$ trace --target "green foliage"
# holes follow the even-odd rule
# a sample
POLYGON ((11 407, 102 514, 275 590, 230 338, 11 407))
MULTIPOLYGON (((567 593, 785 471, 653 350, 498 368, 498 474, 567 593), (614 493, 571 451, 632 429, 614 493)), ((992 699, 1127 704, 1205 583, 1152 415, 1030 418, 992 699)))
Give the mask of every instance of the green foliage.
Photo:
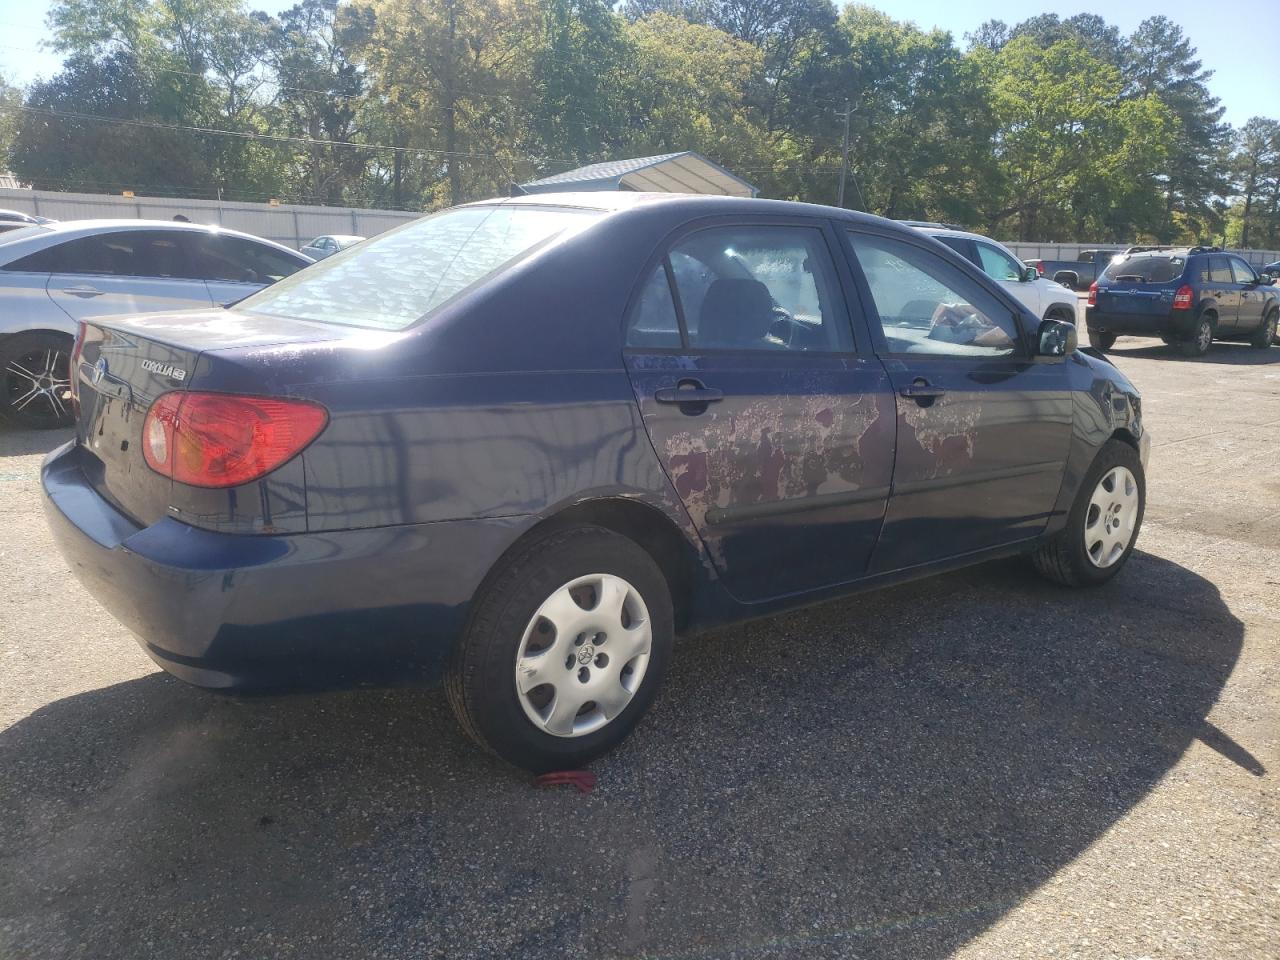
POLYGON ((1257 117, 1237 133, 1225 126, 1206 71, 1180 29, 1165 17, 1151 17, 1127 38, 1100 16, 1043 14, 1013 25, 988 20, 960 48, 945 31, 924 31, 865 5, 838 7, 830 0, 627 0, 620 8, 610 0, 304 0, 275 17, 251 10, 244 0, 55 0, 48 17, 56 48, 67 56, 61 73, 21 94, 0 83, 0 145, 17 175, 41 187, 111 189, 426 208, 507 192, 508 185, 603 159, 694 149, 754 182, 764 195, 832 203, 837 195, 846 104, 850 112, 847 204, 891 217, 954 220, 1006 237, 1043 240, 1222 239, 1280 247, 1280 148, 1276 121, 1257 117))

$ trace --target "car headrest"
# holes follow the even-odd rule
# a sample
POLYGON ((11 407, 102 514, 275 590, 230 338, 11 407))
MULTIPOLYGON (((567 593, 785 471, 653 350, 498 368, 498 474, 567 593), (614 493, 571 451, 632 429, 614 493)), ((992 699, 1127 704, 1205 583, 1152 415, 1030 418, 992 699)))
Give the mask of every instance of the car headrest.
POLYGON ((773 300, 766 286, 757 279, 716 279, 710 286, 701 305, 697 337, 699 345, 720 347, 755 346, 766 337, 775 319, 773 300))

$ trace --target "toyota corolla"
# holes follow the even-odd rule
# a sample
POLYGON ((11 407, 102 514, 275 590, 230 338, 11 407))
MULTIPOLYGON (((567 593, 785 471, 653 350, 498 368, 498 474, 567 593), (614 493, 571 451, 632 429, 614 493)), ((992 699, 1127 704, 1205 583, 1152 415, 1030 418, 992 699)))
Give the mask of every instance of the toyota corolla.
POLYGON ((47 513, 59 545, 80 580, 168 672, 199 686, 234 690, 442 680, 462 726, 480 744, 533 771, 580 765, 620 742, 652 704, 677 635, 1006 555, 1023 554, 1063 585, 1097 585, 1118 573, 1132 552, 1144 511, 1146 438, 1137 391, 1109 362, 1078 349, 1072 324, 1035 317, 973 265, 920 232, 874 217, 793 202, 617 193, 529 197, 457 207, 405 225, 271 286, 229 310, 82 321, 72 363, 77 435, 43 464, 47 513))

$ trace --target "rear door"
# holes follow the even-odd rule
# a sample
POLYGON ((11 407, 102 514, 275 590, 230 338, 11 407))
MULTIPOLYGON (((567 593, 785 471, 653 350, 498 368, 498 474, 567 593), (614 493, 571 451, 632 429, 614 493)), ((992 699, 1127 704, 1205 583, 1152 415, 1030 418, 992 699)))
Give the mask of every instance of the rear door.
POLYGON ((97 316, 210 307, 211 300, 203 282, 193 276, 180 231, 146 230, 119 230, 70 240, 56 248, 47 290, 54 302, 74 320, 86 320, 97 316))
POLYGON ((1217 304, 1218 321, 1217 331, 1224 334, 1234 333, 1237 328, 1240 303, 1240 293, 1228 259, 1225 255, 1211 255, 1209 259, 1209 275, 1208 282, 1205 286, 1205 295, 1213 297, 1217 304))
POLYGON ((1065 363, 1038 363, 1030 355, 1014 309, 977 280, 920 244, 869 230, 848 231, 874 338, 897 394, 897 438, 893 488, 882 533, 870 569, 885 572, 1031 538, 1044 528, 1060 488, 1071 434, 1072 402, 1065 363))
POLYGON ((883 519, 893 464, 894 410, 890 381, 878 359, 856 350, 847 299, 848 269, 834 253, 838 239, 825 221, 715 219, 679 233, 647 268, 629 315, 626 363, 651 443, 729 591, 744 602, 804 592, 853 579, 865 573, 883 519))
POLYGON ((1235 331, 1242 334, 1251 333, 1259 328, 1264 318, 1264 308, 1269 304, 1259 287, 1257 275, 1249 265, 1239 257, 1229 256, 1229 261, 1236 287, 1236 293, 1239 298, 1235 331))
POLYGON ((191 241, 196 272, 205 280, 209 294, 215 304, 226 305, 237 301, 284 277, 291 275, 310 262, 271 246, 242 237, 213 232, 206 234, 191 234, 191 241))

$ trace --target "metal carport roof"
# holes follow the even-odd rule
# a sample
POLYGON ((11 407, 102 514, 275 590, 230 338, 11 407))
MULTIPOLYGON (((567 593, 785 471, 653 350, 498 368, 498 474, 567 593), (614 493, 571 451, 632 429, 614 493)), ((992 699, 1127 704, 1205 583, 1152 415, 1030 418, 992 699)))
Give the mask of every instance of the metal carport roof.
POLYGON ((755 186, 693 150, 662 155, 592 164, 520 185, 519 189, 525 193, 540 193, 566 191, 601 191, 624 190, 754 197, 758 192, 755 186))

